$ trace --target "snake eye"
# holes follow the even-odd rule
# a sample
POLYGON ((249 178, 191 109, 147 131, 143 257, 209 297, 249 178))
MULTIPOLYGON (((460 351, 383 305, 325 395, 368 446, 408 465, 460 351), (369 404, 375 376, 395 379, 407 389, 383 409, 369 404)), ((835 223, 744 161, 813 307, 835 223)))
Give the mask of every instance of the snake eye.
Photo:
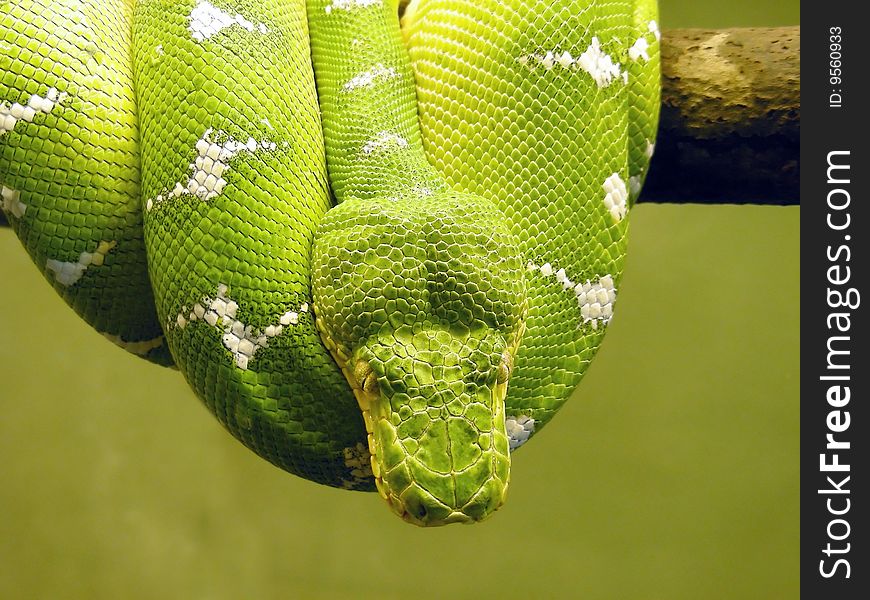
POLYGON ((497 383, 500 384, 506 383, 511 374, 513 367, 513 358, 509 351, 505 350, 502 354, 501 361, 498 368, 497 379, 497 383))
POLYGON ((377 393, 378 389, 377 378, 368 361, 364 360, 358 360, 354 366, 353 371, 354 378, 361 389, 368 393, 377 393))
POLYGON ((365 392, 373 394, 378 393, 379 389, 377 381, 377 377, 375 376, 374 372, 370 372, 362 382, 362 388, 365 392))

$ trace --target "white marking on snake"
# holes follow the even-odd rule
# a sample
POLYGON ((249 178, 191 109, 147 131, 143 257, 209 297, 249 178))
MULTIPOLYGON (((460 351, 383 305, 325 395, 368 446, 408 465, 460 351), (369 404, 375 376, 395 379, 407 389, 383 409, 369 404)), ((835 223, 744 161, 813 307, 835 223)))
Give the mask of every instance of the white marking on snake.
POLYGON ((628 191, 625 183, 618 173, 613 173, 604 182, 602 186, 605 192, 603 201, 605 206, 616 222, 620 221, 625 217, 627 210, 628 191))
POLYGON ((343 85, 343 90, 346 92, 353 91, 360 88, 368 87, 372 87, 375 83, 393 78, 398 75, 394 67, 385 67, 383 64, 379 63, 371 69, 357 75, 343 85))
POLYGON ((82 252, 79 257, 78 261, 74 262, 61 261, 53 259, 48 259, 46 263, 46 270, 52 272, 56 281, 62 285, 66 286, 70 286, 76 283, 90 266, 99 266, 103 265, 105 257, 117 244, 117 241, 101 241, 98 245, 94 252, 82 252))
POLYGON ((198 0, 188 17, 189 23, 188 28, 193 38, 200 42, 210 38, 225 29, 234 26, 238 26, 250 32, 257 32, 264 35, 268 33, 268 29, 263 23, 255 24, 239 14, 232 15, 216 7, 206 0, 198 0))
POLYGON ((526 65, 531 61, 542 66, 549 71, 555 68, 557 65, 565 69, 570 69, 574 64, 574 59, 568 50, 560 53, 549 50, 545 53, 539 54, 531 54, 522 56, 518 59, 521 64, 526 65))
POLYGON ((654 34, 656 40, 660 40, 661 34, 657 23, 654 19, 648 22, 648 31, 654 34))
POLYGON ((408 141, 404 138, 394 133, 386 131, 379 132, 376 138, 367 142, 362 149, 363 153, 370 154, 376 150, 392 148, 404 148, 408 147, 408 141))
POLYGON ((647 145, 645 149, 645 156, 649 159, 651 159, 654 153, 655 149, 655 145, 652 141, 648 140, 647 141, 647 145))
POLYGON ((5 212, 19 219, 23 217, 26 211, 27 207, 24 203, 20 201, 20 191, 4 186, 0 186, 0 205, 5 212))
POLYGON ((645 36, 640 36, 629 49, 628 52, 629 58, 634 61, 637 61, 642 58, 647 63, 650 59, 648 52, 649 44, 645 36))
POLYGON ((609 323, 613 315, 613 309, 616 299, 616 289, 612 278, 610 274, 599 277, 598 282, 593 283, 589 280, 583 283, 576 284, 574 290, 580 308, 584 323, 591 323, 593 329, 597 329, 599 323, 605 325, 609 323))
POLYGON ((237 318, 239 305, 228 296, 228 286, 220 283, 214 298, 205 297, 191 309, 184 306, 175 321, 175 326, 182 329, 189 323, 202 320, 211 326, 225 331, 222 340, 223 344, 233 355, 236 366, 245 370, 257 351, 268 346, 269 340, 283 332, 285 326, 298 324, 300 312, 308 313, 308 303, 303 303, 298 312, 289 311, 280 316, 277 324, 269 325, 263 330, 247 325, 237 318))
POLYGON ((141 356, 147 355, 150 351, 163 345, 166 339, 162 335, 152 339, 132 342, 123 340, 119 335, 103 333, 104 337, 118 346, 134 354, 141 356))
POLYGON ((37 94, 32 94, 25 105, 16 102, 11 104, 4 102, 0 104, 0 135, 11 132, 19 121, 32 122, 37 115, 50 113, 55 107, 67 99, 68 94, 51 87, 44 97, 37 94))
POLYGON ((512 451, 524 444, 530 437, 534 431, 535 427, 535 420, 527 415, 521 415, 516 417, 507 417, 505 420, 506 431, 509 438, 509 449, 512 451))
POLYGON ((345 466, 350 470, 351 479, 342 479, 342 487, 345 489, 357 489, 370 480, 373 476, 370 453, 367 447, 362 443, 357 443, 356 446, 344 448, 343 453, 345 466))
POLYGON ((382 0, 333 0, 333 2, 325 7, 326 14, 330 14, 334 10, 352 11, 353 10, 374 6, 379 6, 382 4, 382 0))
POLYGON ((564 268, 556 270, 549 262, 539 266, 529 261, 527 268, 529 272, 539 271, 546 277, 554 276, 564 289, 572 292, 576 299, 579 307, 583 324, 590 323, 593 329, 597 329, 599 324, 607 325, 613 316, 613 306, 616 300, 616 290, 612 276, 608 274, 600 277, 594 284, 590 279, 583 282, 574 282, 568 276, 564 268))
POLYGON ((591 75, 599 87, 605 87, 618 77, 622 77, 624 82, 627 83, 627 77, 621 70, 619 64, 613 62, 612 58, 602 51, 599 39, 594 36, 587 50, 577 57, 573 57, 571 53, 567 51, 549 50, 544 53, 534 53, 522 56, 517 60, 524 65, 539 65, 549 71, 557 67, 569 70, 579 68, 591 75))
POLYGON ((357 478, 369 478, 373 476, 370 451, 363 443, 357 443, 356 446, 344 448, 343 452, 344 458, 345 466, 351 469, 351 475, 357 478))
POLYGON ((585 52, 578 57, 576 61, 578 66, 590 74, 599 87, 607 87, 615 78, 620 76, 620 68, 618 64, 613 62, 612 58, 601 49, 600 41, 597 37, 593 37, 589 46, 585 52))
POLYGON ((219 131, 213 137, 211 128, 208 128, 195 146, 197 155, 190 167, 191 175, 186 183, 177 182, 171 190, 148 200, 146 210, 152 210, 155 205, 172 198, 176 198, 186 194, 194 195, 204 201, 211 200, 222 192, 227 182, 222 176, 230 168, 229 161, 239 154, 245 152, 253 153, 264 150, 275 150, 277 146, 276 142, 266 141, 258 142, 252 137, 245 142, 238 141, 231 138, 219 143, 212 139, 224 137, 224 133, 219 131))

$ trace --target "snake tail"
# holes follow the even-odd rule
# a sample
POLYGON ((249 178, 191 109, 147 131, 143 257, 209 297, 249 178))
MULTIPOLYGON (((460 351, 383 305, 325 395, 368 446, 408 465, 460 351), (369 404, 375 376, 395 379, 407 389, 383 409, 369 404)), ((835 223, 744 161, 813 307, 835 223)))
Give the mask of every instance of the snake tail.
POLYGON ((503 505, 511 478, 511 454, 541 432, 577 388, 612 322, 624 272, 630 217, 655 149, 660 83, 658 12, 655 0, 411 0, 401 14, 397 0, 0 0, 0 207, 39 269, 64 299, 99 332, 126 350, 159 364, 176 366, 205 405, 231 434, 272 464, 312 481, 347 489, 379 492, 393 511, 409 522, 424 526, 482 521, 503 505))

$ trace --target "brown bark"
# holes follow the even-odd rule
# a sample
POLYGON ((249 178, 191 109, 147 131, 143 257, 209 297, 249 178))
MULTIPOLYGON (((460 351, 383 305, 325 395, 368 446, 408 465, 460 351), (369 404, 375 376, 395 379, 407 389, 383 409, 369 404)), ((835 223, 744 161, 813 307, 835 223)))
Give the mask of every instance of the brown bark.
POLYGON ((800 27, 710 30, 691 29, 664 31, 662 42, 662 110, 656 150, 640 202, 750 203, 755 204, 799 204, 800 65, 800 27))
MULTIPOLYGON (((800 58, 800 27, 708 30, 690 29, 664 31, 662 39, 662 110, 656 150, 640 202, 786 204, 799 204, 800 58)), ((0 210, 0 226, 8 223, 0 210)))

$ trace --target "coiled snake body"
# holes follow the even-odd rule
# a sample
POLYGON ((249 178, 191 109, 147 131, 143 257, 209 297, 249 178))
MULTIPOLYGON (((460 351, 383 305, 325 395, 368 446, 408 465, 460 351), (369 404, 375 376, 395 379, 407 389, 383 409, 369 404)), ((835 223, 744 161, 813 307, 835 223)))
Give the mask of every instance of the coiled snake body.
POLYGON ((481 521, 502 504, 509 479, 510 453, 546 424, 576 386, 607 329, 623 265, 630 204, 639 191, 653 148, 658 112, 658 33, 655 1, 415 0, 405 9, 400 27, 398 0, 111 0, 26 0, 0 3, 0 180, 3 210, 31 256, 60 294, 94 327, 120 346, 157 363, 176 366, 223 425, 248 447, 285 470, 327 485, 379 492, 400 517, 420 525, 481 521))

